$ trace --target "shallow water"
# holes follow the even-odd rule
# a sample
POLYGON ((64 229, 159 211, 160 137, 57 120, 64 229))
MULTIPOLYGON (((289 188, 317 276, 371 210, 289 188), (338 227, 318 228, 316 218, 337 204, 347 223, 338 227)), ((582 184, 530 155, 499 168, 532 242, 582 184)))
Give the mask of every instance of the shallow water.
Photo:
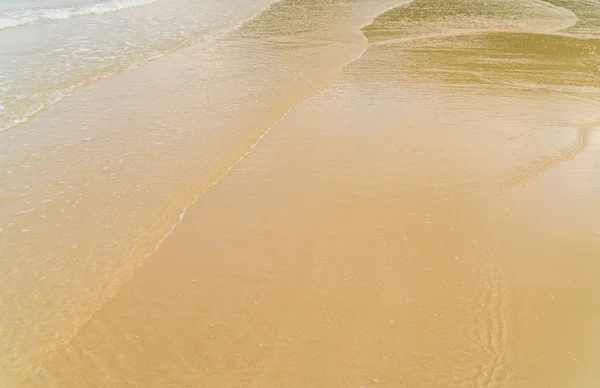
POLYGON ((1 189, 3 197, 1 256, 7 275, 1 286, 3 319, 2 347, 7 381, 33 373, 41 361, 65 345, 91 316, 137 268, 179 221, 183 210, 234 165, 252 146, 260 136, 300 99, 326 83, 342 65, 360 53, 365 41, 359 31, 385 4, 374 6, 367 2, 351 6, 341 2, 318 8, 292 2, 276 4, 267 11, 226 35, 203 41, 129 72, 122 72, 79 89, 74 95, 42 111, 22 125, 2 132, 0 143, 4 175, 1 189))
POLYGON ((28 0, 24 2, 0 1, 0 52, 2 56, 0 63, 0 130, 4 130, 24 121, 37 112, 71 94, 76 88, 127 69, 133 68, 189 44, 207 39, 237 25, 268 7, 271 1, 252 0, 203 1, 121 0, 104 1, 92 0, 61 0, 46 2, 28 0))
POLYGON ((0 289, 4 314, 0 382, 8 386, 209 386, 570 387, 593 386, 598 379, 598 283, 600 236, 597 145, 600 122, 598 39, 593 26, 600 14, 600 4, 586 1, 451 1, 419 0, 399 6, 395 2, 292 0, 277 3, 236 29, 185 47, 136 69, 78 88, 73 95, 0 135, 3 170, 2 264, 8 271, 0 289), (197 200, 178 227, 181 210, 197 200))

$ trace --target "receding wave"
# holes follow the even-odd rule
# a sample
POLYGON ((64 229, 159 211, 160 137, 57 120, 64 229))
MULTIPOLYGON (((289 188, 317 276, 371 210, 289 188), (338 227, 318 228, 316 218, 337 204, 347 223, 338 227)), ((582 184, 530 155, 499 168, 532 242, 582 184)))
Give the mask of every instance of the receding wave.
POLYGON ((26 10, 21 10, 13 11, 7 14, 0 16, 0 30, 30 24, 56 20, 64 20, 80 16, 113 12, 157 2, 159 0, 114 0, 112 1, 77 7, 48 9, 26 10))

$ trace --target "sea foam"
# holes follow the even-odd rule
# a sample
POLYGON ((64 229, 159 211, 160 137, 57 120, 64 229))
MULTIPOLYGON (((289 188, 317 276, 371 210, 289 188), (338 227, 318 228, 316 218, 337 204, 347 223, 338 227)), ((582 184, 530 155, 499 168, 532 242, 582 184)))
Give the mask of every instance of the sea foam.
POLYGON ((30 24, 56 20, 64 20, 80 16, 113 12, 157 2, 159 0, 115 0, 107 2, 71 8, 38 9, 32 10, 21 9, 9 12, 0 16, 0 29, 10 28, 30 24))

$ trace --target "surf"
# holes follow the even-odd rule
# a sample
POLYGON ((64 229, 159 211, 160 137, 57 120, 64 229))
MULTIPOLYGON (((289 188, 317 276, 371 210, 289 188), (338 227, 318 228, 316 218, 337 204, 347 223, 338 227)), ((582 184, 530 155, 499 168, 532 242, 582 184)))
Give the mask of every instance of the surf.
POLYGON ((0 30, 10 28, 31 24, 70 19, 76 17, 88 15, 110 13, 154 3, 160 0, 115 0, 113 1, 75 7, 70 7, 46 9, 21 9, 8 13, 0 18, 0 30))

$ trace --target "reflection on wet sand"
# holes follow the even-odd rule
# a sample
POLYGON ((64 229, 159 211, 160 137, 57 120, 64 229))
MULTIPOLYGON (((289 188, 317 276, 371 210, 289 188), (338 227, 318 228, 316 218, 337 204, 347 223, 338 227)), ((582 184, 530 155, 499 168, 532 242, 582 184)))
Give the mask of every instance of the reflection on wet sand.
MULTIPOLYGON (((249 154, 192 206, 184 220, 150 258, 78 332, 65 347, 44 363, 21 387, 109 386, 214 387, 590 387, 599 382, 600 312, 595 306, 600 293, 600 218, 599 104, 600 76, 596 31, 592 31, 600 6, 584 1, 418 1, 388 10, 362 28, 367 49, 310 92, 305 93, 249 154)), ((320 25, 284 19, 291 29, 276 29, 266 13, 230 39, 264 40, 274 48, 301 54, 317 42, 327 45, 345 34, 335 30, 325 44, 319 37, 320 25)), ((296 2, 323 15, 337 1, 296 2)), ((275 14, 290 2, 284 1, 271 10, 275 14)), ((356 2, 338 2, 351 9, 356 2)), ((336 23, 335 13, 326 22, 336 23)))

